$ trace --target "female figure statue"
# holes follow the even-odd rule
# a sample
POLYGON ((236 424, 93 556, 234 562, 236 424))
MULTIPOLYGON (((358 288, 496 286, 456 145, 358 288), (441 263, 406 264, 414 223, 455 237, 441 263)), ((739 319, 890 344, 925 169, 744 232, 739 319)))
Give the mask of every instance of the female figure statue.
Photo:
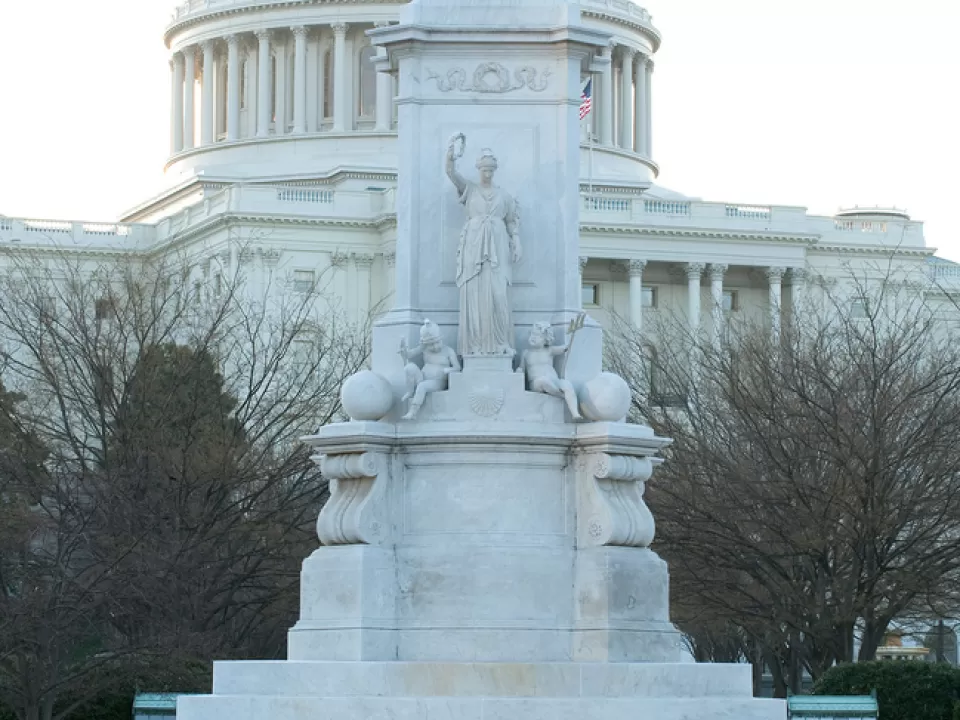
POLYGON ((518 263, 522 257, 519 239, 519 219, 515 199, 492 183, 498 163, 491 150, 484 148, 476 165, 479 172, 479 184, 466 180, 456 170, 455 142, 463 136, 454 136, 450 142, 446 157, 446 173, 458 190, 460 202, 465 206, 467 219, 460 236, 457 260, 457 284, 460 290, 460 314, 458 348, 460 355, 514 355, 513 343, 514 333, 508 290, 512 282, 511 262, 518 263))

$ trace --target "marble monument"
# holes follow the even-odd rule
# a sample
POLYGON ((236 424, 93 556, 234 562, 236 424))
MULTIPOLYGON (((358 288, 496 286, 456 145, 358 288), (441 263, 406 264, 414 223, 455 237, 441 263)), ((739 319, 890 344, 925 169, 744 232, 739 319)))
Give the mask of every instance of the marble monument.
POLYGON ((373 41, 385 49, 379 69, 399 77, 400 151, 395 307, 374 328, 372 368, 345 382, 341 398, 351 421, 327 426, 308 439, 330 484, 330 498, 317 519, 320 546, 302 565, 300 619, 289 632, 287 662, 216 662, 212 695, 180 699, 180 720, 341 720, 573 720, 698 719, 779 720, 786 717, 783 701, 752 699, 750 666, 681 664, 678 633, 669 620, 667 565, 650 549, 656 523, 642 496, 669 441, 625 420, 631 397, 623 380, 601 370, 601 330, 581 312, 578 258, 580 78, 602 62, 610 37, 581 23, 579 3, 566 0, 414 0, 404 8, 400 24, 373 30, 373 41), (459 175, 456 163, 468 141, 480 149, 476 182, 459 175), (495 170, 512 193, 493 184, 495 170), (555 329, 569 337, 554 347, 555 329))

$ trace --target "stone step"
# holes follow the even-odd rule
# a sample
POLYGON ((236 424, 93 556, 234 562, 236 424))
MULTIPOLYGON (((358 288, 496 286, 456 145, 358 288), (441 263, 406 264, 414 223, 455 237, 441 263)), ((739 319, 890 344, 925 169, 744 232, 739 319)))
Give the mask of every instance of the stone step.
POLYGON ((177 716, 178 720, 311 720, 787 720, 784 700, 719 698, 456 698, 445 697, 407 698, 363 697, 359 698, 280 697, 244 696, 183 696, 178 700, 177 716))
POLYGON ((749 698, 752 693, 750 665, 675 663, 668 664, 586 663, 457 663, 435 662, 367 662, 225 661, 215 663, 213 693, 223 696, 268 695, 335 698, 372 696, 397 697, 604 698, 701 698, 710 697, 749 698))

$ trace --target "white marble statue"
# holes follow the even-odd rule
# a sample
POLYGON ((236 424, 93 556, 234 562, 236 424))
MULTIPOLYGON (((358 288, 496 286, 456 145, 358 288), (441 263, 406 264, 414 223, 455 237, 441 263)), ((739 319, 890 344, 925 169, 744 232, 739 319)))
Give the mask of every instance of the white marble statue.
POLYGON ((464 205, 467 219, 460 236, 457 260, 457 284, 460 290, 460 311, 458 348, 461 355, 514 355, 513 343, 514 335, 509 293, 512 280, 511 264, 520 262, 522 253, 519 237, 519 219, 515 198, 492 183, 498 163, 492 151, 484 148, 476 164, 479 174, 479 184, 466 180, 456 171, 456 140, 465 141, 461 134, 451 138, 446 157, 446 173, 458 190, 460 202, 464 205))
POLYGON ((439 327, 428 319, 424 321, 420 331, 420 345, 408 350, 405 339, 401 341, 400 354, 405 366, 405 372, 407 384, 407 393, 403 396, 402 401, 411 400, 409 408, 403 419, 410 420, 415 418, 428 393, 448 389, 448 374, 460 371, 460 363, 454 350, 443 343, 439 327), (422 368, 409 360, 420 355, 424 359, 422 368))
POLYGON ((560 377, 554 365, 554 357, 569 352, 570 345, 552 346, 553 334, 550 322, 534 322, 529 335, 529 348, 524 350, 517 372, 525 372, 529 390, 548 394, 564 399, 571 414, 574 419, 581 419, 576 395, 573 385, 567 380, 560 377))

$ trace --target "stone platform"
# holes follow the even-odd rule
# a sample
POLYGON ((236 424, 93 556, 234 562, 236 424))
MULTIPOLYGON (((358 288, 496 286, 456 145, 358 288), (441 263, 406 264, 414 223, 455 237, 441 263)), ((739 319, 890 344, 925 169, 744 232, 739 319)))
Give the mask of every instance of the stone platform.
POLYGON ((783 701, 752 699, 750 665, 581 663, 285 662, 219 662, 215 664, 213 696, 182 696, 178 703, 178 720, 207 720, 215 718, 238 720, 504 720, 783 720, 783 701))

